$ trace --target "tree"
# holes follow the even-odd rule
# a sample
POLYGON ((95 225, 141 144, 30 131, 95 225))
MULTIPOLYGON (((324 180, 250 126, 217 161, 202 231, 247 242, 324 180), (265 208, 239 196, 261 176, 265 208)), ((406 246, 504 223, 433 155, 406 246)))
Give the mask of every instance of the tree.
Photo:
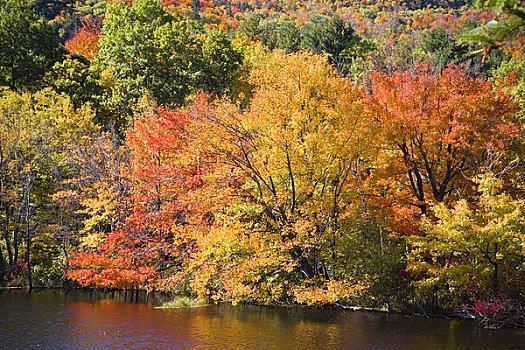
POLYGON ((0 53, 0 84, 18 90, 27 88, 33 90, 39 87, 40 81, 44 74, 53 64, 61 59, 62 53, 58 36, 47 22, 32 12, 31 3, 26 0, 7 0, 0 3, 0 45, 2 49, 0 53))
POLYGON ((372 44, 357 35, 349 22, 344 20, 338 16, 334 16, 330 18, 322 16, 312 17, 312 20, 303 29, 303 47, 310 52, 327 54, 330 61, 341 75, 349 73, 353 60, 363 56, 373 48, 372 44))
POLYGON ((65 94, 70 97, 73 104, 78 108, 83 105, 90 104, 97 109, 97 114, 103 114, 104 110, 101 108, 103 91, 99 78, 91 67, 89 62, 84 56, 73 55, 60 62, 57 62, 45 76, 45 82, 49 84, 56 92, 65 94))
POLYGON ((65 48, 73 55, 81 55, 90 60, 92 60, 94 56, 98 49, 98 42, 100 38, 100 24, 95 20, 89 19, 81 20, 81 27, 74 33, 73 37, 68 39, 64 44, 65 48))
POLYGON ((115 3, 109 5, 103 23, 101 40, 95 62, 104 75, 109 76, 111 96, 107 100, 119 106, 120 114, 134 107, 140 97, 149 91, 159 105, 180 106, 190 94, 202 90, 221 95, 228 90, 236 76, 235 73, 241 62, 241 55, 231 45, 230 41, 222 34, 205 33, 197 23, 190 21, 178 20, 168 12, 155 0, 136 0, 131 6, 115 3))
POLYGON ((423 235, 409 238, 412 249, 409 258, 408 268, 415 277, 415 286, 422 292, 433 291, 438 294, 442 305, 452 308, 466 302, 471 303, 480 299, 486 300, 503 296, 519 298, 523 292, 524 285, 523 264, 525 260, 523 249, 525 229, 523 222, 525 207, 523 200, 514 198, 503 191, 503 182, 490 174, 485 174, 475 180, 479 187, 479 194, 474 201, 460 200, 450 208, 442 203, 433 208, 437 221, 426 219, 422 222, 423 235))
POLYGON ((410 204, 419 208, 421 214, 428 214, 428 201, 444 202, 451 195, 460 196, 469 190, 469 184, 464 181, 484 171, 500 172, 509 164, 510 160, 505 160, 503 152, 513 137, 517 136, 519 128, 513 118, 517 110, 509 95, 499 90, 494 91, 492 83, 479 79, 471 78, 457 66, 449 66, 439 74, 433 74, 427 66, 420 66, 415 72, 397 72, 390 76, 376 72, 372 77, 372 92, 369 99, 377 120, 383 132, 384 141, 395 167, 404 174, 403 185, 411 191, 415 200, 410 204))
POLYGON ((300 50, 301 46, 301 33, 299 27, 290 19, 280 20, 282 19, 276 19, 263 22, 259 29, 262 31, 262 42, 270 49, 281 49, 288 53, 296 52, 300 50))
POLYGON ((475 0, 474 6, 482 9, 495 11, 499 16, 503 17, 502 20, 493 20, 482 26, 476 28, 468 32, 461 36, 460 41, 464 43, 467 42, 473 42, 484 46, 479 52, 486 56, 492 49, 500 47, 513 38, 517 34, 523 34, 523 29, 525 25, 525 9, 519 0, 490 0, 486 1, 480 0, 475 0))
POLYGON ((33 280, 31 258, 39 255, 39 251, 32 251, 32 240, 39 235, 54 235, 58 218, 54 214, 54 204, 51 197, 59 181, 70 175, 71 163, 67 153, 69 143, 85 134, 97 130, 92 122, 93 115, 89 107, 75 110, 68 99, 47 89, 34 94, 27 93, 19 94, 6 91, 0 99, 0 195, 0 203, 2 223, 3 244, 8 256, 8 262, 4 276, 7 280, 16 277, 13 272, 22 265, 27 273, 27 283, 31 290, 33 280))
POLYGON ((444 69, 450 64, 455 64, 461 67, 471 76, 477 76, 490 77, 494 68, 500 66, 502 59, 502 55, 501 51, 494 51, 489 55, 482 57, 478 55, 472 55, 471 52, 473 45, 468 46, 460 44, 457 39, 458 37, 457 31, 462 32, 472 25, 464 25, 459 29, 448 28, 444 26, 439 26, 425 31, 421 40, 418 40, 418 46, 413 53, 416 59, 430 64, 438 72, 444 69))
POLYGON ((362 170, 359 164, 372 151, 367 141, 373 132, 363 104, 361 91, 337 74, 323 57, 305 53, 286 55, 281 52, 262 55, 251 72, 250 81, 255 88, 250 106, 245 110, 222 106, 211 120, 219 128, 212 134, 215 150, 227 163, 233 173, 245 181, 241 194, 245 199, 230 209, 241 222, 241 232, 250 243, 242 244, 243 240, 239 238, 241 261, 236 263, 235 279, 224 282, 236 291, 235 299, 252 298, 264 302, 272 302, 289 298, 306 303, 321 303, 343 299, 360 289, 352 282, 353 275, 342 266, 348 248, 343 244, 355 211, 367 212, 366 198, 359 195, 359 183, 362 170))
MULTIPOLYGON (((129 183, 132 187, 127 197, 128 211, 126 219, 121 225, 115 226, 92 244, 81 246, 71 262, 72 269, 68 273, 68 277, 85 286, 171 290, 180 286, 169 281, 181 270, 195 247, 189 231, 194 231, 194 225, 200 225, 202 204, 194 198, 194 193, 205 184, 201 174, 205 172, 206 162, 193 147, 191 128, 193 121, 189 113, 172 111, 168 109, 159 109, 154 113, 148 114, 135 121, 133 129, 127 134, 127 144, 131 151, 129 183)), ((111 217, 112 213, 104 210, 105 206, 100 195, 84 204, 89 210, 97 208, 98 216, 91 215, 91 222, 98 224, 101 216, 111 217)), ((115 192, 109 191, 109 197, 115 192)))

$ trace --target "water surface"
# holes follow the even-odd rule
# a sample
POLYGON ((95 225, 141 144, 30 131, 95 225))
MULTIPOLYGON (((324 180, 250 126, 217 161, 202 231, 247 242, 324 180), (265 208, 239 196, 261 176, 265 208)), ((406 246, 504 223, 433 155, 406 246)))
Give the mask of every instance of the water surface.
POLYGON ((478 328, 474 322, 465 321, 432 319, 375 313, 322 310, 289 309, 249 306, 209 306, 190 309, 154 309, 151 303, 131 302, 121 294, 95 294, 80 292, 69 293, 59 292, 36 292, 29 294, 4 290, 0 295, 0 349, 225 349, 392 349, 397 350, 430 349, 525 349, 525 330, 486 330, 478 328))

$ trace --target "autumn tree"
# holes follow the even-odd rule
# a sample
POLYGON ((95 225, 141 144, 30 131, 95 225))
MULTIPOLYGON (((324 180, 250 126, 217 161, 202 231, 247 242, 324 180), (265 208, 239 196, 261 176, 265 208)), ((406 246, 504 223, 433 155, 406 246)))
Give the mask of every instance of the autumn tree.
MULTIPOLYGON (((127 144, 131 153, 128 181, 131 188, 127 198, 128 214, 123 224, 115 226, 92 244, 84 244, 75 255, 68 277, 82 284, 103 287, 165 289, 179 287, 169 283, 169 278, 181 270, 181 266, 195 247, 190 235, 186 231, 195 229, 193 221, 201 223, 201 203, 193 198, 193 193, 205 184, 201 175, 207 167, 205 160, 192 147, 192 136, 190 125, 194 122, 188 112, 175 112, 168 109, 159 109, 156 113, 147 114, 136 121, 127 136, 127 144)), ((99 203, 99 208, 103 210, 105 206, 100 195, 94 201, 99 203)), ((106 220, 111 218, 112 212, 102 211, 99 215, 106 215, 106 220)), ((94 208, 93 203, 85 201, 84 205, 94 208)), ((93 223, 97 223, 96 216, 91 215, 93 223)))
POLYGON ((413 198, 410 204, 418 208, 421 214, 428 214, 428 201, 444 202, 451 196, 460 197, 469 192, 469 179, 482 172, 491 171, 499 173, 505 170, 511 160, 504 157, 505 149, 518 132, 518 128, 513 118, 516 109, 509 95, 497 89, 490 82, 470 77, 457 66, 449 66, 439 74, 433 74, 427 66, 421 66, 413 72, 397 72, 390 76, 382 73, 375 73, 372 77, 372 92, 368 99, 376 120, 381 127, 386 149, 385 154, 393 161, 391 169, 395 173, 404 173, 401 184, 412 192, 413 198))
POLYGON ((54 214, 54 206, 52 195, 58 182, 70 175, 71 163, 67 153, 69 143, 83 134, 92 132, 96 130, 92 119, 93 115, 89 107, 75 110, 68 99, 47 89, 34 94, 27 93, 19 94, 6 91, 0 99, 0 133, 1 139, 0 188, 2 196, 0 202, 2 222, 3 245, 8 257, 4 276, 7 280, 15 276, 11 273, 21 266, 26 268, 28 287, 32 288, 33 276, 39 285, 41 275, 32 275, 32 256, 38 256, 40 252, 32 250, 34 238, 46 236, 52 241, 58 218, 54 214))
POLYGON ((248 257, 237 265, 236 283, 226 282, 237 286, 237 299, 253 297, 266 303, 291 297, 300 302, 312 303, 333 301, 349 296, 354 290, 351 273, 342 267, 347 248, 343 243, 354 212, 367 213, 366 197, 359 195, 360 162, 372 150, 367 143, 374 129, 367 116, 361 93, 346 80, 338 77, 336 72, 322 57, 305 53, 288 55, 277 53, 263 55, 254 65, 249 81, 256 87, 249 109, 239 111, 235 107, 226 105, 219 108, 213 124, 219 126, 214 143, 215 151, 224 158, 234 174, 244 179, 245 203, 234 209, 244 226, 241 231, 250 238, 251 245, 258 241, 258 248, 245 247, 243 255, 248 257))
POLYGON ((81 27, 74 33, 73 37, 69 38, 64 44, 65 48, 72 54, 81 55, 90 60, 94 57, 94 55, 98 49, 98 42, 100 38, 100 27, 96 20, 85 19, 81 21, 81 27))
POLYGON ((524 232, 523 220, 525 206, 522 199, 515 199, 503 190, 503 182, 490 174, 486 174, 476 179, 479 189, 479 194, 474 201, 460 200, 452 208, 440 203, 434 209, 437 221, 427 219, 422 223, 423 235, 410 238, 412 249, 409 259, 408 268, 415 277, 414 284, 421 294, 431 292, 436 294, 441 307, 450 308, 456 307, 462 303, 472 303, 478 299, 487 300, 499 297, 521 298, 523 291, 523 248, 524 232))

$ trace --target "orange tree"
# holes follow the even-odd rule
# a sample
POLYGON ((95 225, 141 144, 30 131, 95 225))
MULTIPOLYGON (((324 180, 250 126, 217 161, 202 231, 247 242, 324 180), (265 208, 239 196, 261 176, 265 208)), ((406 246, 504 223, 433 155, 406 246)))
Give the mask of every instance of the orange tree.
POLYGON ((427 214, 429 201, 444 202, 449 198, 458 198, 472 192, 470 178, 485 171, 500 172, 509 164, 504 152, 519 130, 513 118, 517 109, 510 96, 500 90, 496 90, 491 82, 471 77, 459 67, 452 65, 435 75, 428 66, 420 65, 414 71, 396 72, 391 75, 376 73, 372 75, 372 88, 368 100, 376 121, 380 125, 386 163, 383 170, 389 170, 384 188, 395 192, 398 198, 406 197, 402 216, 412 218, 416 215, 427 214))

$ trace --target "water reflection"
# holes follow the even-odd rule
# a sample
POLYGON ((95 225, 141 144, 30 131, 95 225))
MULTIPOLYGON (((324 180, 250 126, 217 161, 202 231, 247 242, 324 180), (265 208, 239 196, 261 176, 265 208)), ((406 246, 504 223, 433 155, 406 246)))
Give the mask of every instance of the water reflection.
POLYGON ((30 295, 24 293, 0 292, 0 349, 335 349, 524 349, 525 332, 521 330, 490 331, 480 329, 470 322, 440 320, 371 313, 269 308, 250 306, 233 307, 226 305, 202 307, 191 309, 153 309, 152 303, 130 302, 130 296, 122 293, 108 294, 38 292, 30 295))

